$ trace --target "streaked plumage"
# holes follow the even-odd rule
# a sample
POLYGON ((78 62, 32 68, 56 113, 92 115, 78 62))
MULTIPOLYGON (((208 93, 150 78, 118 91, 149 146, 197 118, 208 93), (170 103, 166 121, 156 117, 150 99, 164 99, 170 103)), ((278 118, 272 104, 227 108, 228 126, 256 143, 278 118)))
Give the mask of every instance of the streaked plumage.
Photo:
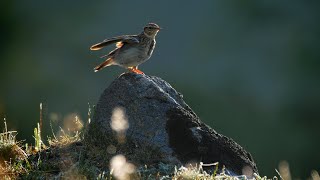
POLYGON ((151 56, 156 44, 155 37, 160 29, 159 25, 152 23, 148 23, 144 28, 143 32, 138 35, 124 35, 111 38, 105 40, 90 47, 91 50, 99 50, 108 45, 115 43, 117 48, 110 52, 109 54, 102 56, 102 58, 107 58, 104 62, 94 68, 95 72, 96 72, 105 67, 113 65, 117 65, 128 69, 131 71, 142 74, 144 73, 138 69, 138 65, 148 60, 151 56))

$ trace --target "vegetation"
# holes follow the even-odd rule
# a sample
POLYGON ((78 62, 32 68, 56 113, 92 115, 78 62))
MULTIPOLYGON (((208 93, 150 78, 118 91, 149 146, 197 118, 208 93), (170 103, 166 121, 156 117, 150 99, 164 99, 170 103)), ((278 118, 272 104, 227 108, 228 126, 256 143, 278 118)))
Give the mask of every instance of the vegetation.
MULTIPOLYGON (((32 146, 16 140, 17 131, 9 131, 5 119, 4 120, 5 127, 2 134, 0 132, 0 179, 178 179, 187 179, 206 180, 212 179, 216 180, 221 179, 247 179, 247 176, 230 176, 225 173, 224 169, 218 173, 218 163, 206 165, 212 167, 212 171, 209 173, 203 170, 204 163, 197 166, 181 167, 180 168, 173 165, 160 163, 155 165, 137 167, 126 160, 126 157, 118 153, 109 159, 110 168, 101 165, 99 160, 94 160, 94 154, 87 154, 83 141, 84 127, 80 121, 75 117, 75 126, 83 128, 81 130, 67 131, 60 129, 61 133, 57 138, 55 134, 47 139, 48 146, 42 141, 41 132, 41 128, 42 120, 40 112, 40 122, 34 130, 34 134, 35 144, 32 146)), ((274 177, 271 179, 291 179, 290 172, 287 164, 282 162, 278 173, 279 177, 274 177)), ((318 172, 313 171, 311 175, 311 179, 318 180, 320 179, 318 172)), ((268 178, 254 174, 254 179, 259 179, 263 180, 268 178)), ((113 151, 112 146, 106 151, 113 151)), ((90 108, 88 121, 90 121, 90 108)), ((40 111, 42 110, 40 105, 40 111)))

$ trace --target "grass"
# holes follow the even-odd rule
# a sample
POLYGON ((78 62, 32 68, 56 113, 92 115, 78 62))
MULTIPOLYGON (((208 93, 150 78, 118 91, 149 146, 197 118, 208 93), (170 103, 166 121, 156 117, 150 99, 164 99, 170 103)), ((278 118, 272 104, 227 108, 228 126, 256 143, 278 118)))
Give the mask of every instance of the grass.
MULTIPOLYGON (((178 180, 183 179, 206 180, 218 180, 223 179, 227 180, 248 179, 244 176, 229 176, 224 171, 218 172, 218 163, 207 165, 201 163, 197 166, 179 167, 169 164, 162 163, 150 165, 142 165, 136 166, 127 161, 126 157, 118 152, 114 152, 113 155, 103 160, 97 158, 96 154, 91 151, 87 151, 87 147, 84 146, 83 135, 85 131, 85 126, 75 117, 75 126, 83 128, 72 131, 66 131, 60 127, 60 135, 57 136, 53 133, 52 137, 47 138, 48 145, 47 147, 41 137, 42 117, 42 105, 40 105, 40 121, 34 131, 35 146, 31 146, 20 141, 17 141, 16 136, 17 132, 8 130, 5 118, 4 123, 5 127, 2 133, 0 133, 0 179, 93 179, 171 179, 178 180), (212 167, 212 171, 209 173, 203 170, 204 165, 212 167), (105 163, 100 161, 106 161, 105 163), (105 166, 107 163, 108 167, 105 166)), ((283 179, 288 180, 292 179, 290 173, 289 167, 287 163, 283 162, 279 165, 278 177, 273 177, 268 179, 283 179)), ((317 171, 312 171, 310 179, 316 180, 320 180, 319 175, 317 171)), ((254 174, 254 179, 265 180, 269 178, 254 174)), ((88 117, 89 124, 91 117, 91 108, 89 108, 88 117)), ((107 151, 115 151, 112 148, 107 151)))

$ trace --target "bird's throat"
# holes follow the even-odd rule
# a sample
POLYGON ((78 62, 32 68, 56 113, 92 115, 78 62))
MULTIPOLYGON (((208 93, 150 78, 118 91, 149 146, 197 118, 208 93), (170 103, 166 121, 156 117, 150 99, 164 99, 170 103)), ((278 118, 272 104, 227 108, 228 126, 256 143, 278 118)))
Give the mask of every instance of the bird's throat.
POLYGON ((148 34, 145 32, 144 31, 144 35, 149 38, 154 39, 155 39, 155 38, 157 34, 157 32, 153 34, 148 34))

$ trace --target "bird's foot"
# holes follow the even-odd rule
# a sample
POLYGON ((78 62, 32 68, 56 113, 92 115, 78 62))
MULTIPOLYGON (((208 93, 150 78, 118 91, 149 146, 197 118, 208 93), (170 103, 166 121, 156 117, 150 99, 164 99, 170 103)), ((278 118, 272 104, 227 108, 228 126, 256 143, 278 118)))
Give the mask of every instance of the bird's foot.
POLYGON ((138 69, 135 65, 135 67, 129 68, 128 69, 128 70, 137 74, 143 74, 145 73, 139 70, 138 69))
POLYGON ((138 74, 143 74, 145 73, 137 69, 129 69, 130 71, 135 73, 138 74))

